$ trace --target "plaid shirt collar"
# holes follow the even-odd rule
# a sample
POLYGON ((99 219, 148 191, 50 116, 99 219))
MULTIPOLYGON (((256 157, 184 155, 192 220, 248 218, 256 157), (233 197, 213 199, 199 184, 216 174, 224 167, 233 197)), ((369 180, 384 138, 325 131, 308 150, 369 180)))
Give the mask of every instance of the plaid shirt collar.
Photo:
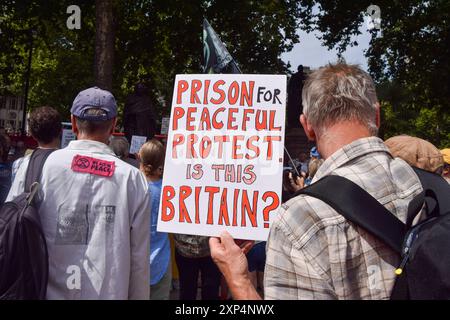
MULTIPOLYGON (((291 199, 280 208, 279 214, 272 224, 266 250, 266 261, 264 285, 266 299, 388 299, 396 278, 394 270, 399 263, 400 256, 363 228, 351 223, 324 202, 306 195, 301 195, 291 199)), ((369 193, 402 221, 406 220, 408 204, 422 189, 420 182, 409 165, 401 159, 393 158, 381 139, 374 136, 357 140, 338 150, 325 161, 315 176, 314 181, 329 175, 340 175, 356 183, 369 193)))
POLYGON ((338 168, 343 166, 347 164, 351 161, 357 158, 370 153, 377 152, 385 152, 390 154, 389 150, 385 145, 382 139, 373 136, 373 137, 360 138, 345 146, 338 150, 325 160, 318 170, 313 179, 312 182, 314 182, 330 174, 338 168))

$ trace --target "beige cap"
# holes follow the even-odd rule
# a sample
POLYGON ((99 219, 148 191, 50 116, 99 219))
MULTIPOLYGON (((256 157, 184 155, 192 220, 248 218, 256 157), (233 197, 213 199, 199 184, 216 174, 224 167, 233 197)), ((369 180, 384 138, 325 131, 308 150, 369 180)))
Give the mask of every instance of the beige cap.
POLYGON ((450 148, 445 148, 447 149, 442 149, 441 151, 442 157, 443 155, 444 162, 450 165, 450 148))
POLYGON ((428 141, 415 137, 404 135, 389 138, 385 143, 394 157, 401 158, 411 165, 425 170, 431 172, 435 172, 444 165, 443 155, 441 154, 440 150, 428 141))

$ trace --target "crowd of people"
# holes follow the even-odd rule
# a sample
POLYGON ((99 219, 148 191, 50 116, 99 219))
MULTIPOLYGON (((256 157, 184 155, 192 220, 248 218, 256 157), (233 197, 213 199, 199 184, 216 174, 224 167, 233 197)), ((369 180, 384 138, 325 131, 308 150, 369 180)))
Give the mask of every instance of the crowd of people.
MULTIPOLYGON (((38 143, 38 149, 53 150, 43 166, 38 197, 40 219, 47 243, 49 259, 48 299, 169 299, 174 282, 172 278, 175 262, 179 276, 179 300, 197 299, 199 282, 201 300, 229 299, 389 299, 395 280, 395 268, 400 264, 400 256, 368 231, 350 222, 321 200, 300 192, 326 176, 337 175, 349 179, 364 189, 404 223, 409 203, 423 190, 419 179, 413 170, 414 166, 442 176, 450 183, 450 149, 440 150, 425 140, 404 135, 383 141, 376 136, 380 125, 380 108, 372 78, 358 67, 341 63, 324 66, 310 74, 303 86, 302 97, 303 112, 299 120, 309 140, 316 144, 308 154, 302 152, 285 167, 283 173, 283 203, 275 220, 272 224, 268 242, 235 241, 226 231, 218 237, 160 233, 156 230, 164 170, 165 147, 160 140, 149 139, 135 156, 129 154, 129 140, 123 136, 113 136, 117 120, 117 102, 110 92, 94 87, 81 91, 74 100, 71 109, 71 124, 77 139, 60 150, 61 118, 57 111, 50 107, 35 108, 28 120, 31 135, 38 143), (371 266, 376 266, 380 272, 377 285, 370 286, 371 266)), ((10 140, 0 133, 0 193, 2 203, 10 201, 24 192, 28 164, 33 151, 27 152, 13 163, 8 162, 10 140)))

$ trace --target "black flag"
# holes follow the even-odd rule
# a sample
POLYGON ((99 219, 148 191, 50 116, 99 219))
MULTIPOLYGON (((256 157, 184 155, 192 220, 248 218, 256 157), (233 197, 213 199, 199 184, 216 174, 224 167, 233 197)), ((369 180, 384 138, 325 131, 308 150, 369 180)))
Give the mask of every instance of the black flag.
POLYGON ((203 24, 203 44, 204 58, 203 73, 225 73, 238 74, 242 73, 234 60, 214 30, 206 19, 204 19, 203 24))
MULTIPOLYGON (((203 73, 207 73, 211 74, 218 73, 241 74, 241 71, 232 57, 214 30, 205 18, 203 21, 203 44, 204 58, 203 73)), ((300 175, 290 155, 285 146, 283 147, 288 156, 298 176, 300 175)))

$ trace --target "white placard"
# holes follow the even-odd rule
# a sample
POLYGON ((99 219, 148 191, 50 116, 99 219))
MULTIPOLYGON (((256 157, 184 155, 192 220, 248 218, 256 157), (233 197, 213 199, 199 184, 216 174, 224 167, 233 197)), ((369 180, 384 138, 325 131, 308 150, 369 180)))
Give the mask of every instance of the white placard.
POLYGON ((157 231, 208 236, 217 236, 226 229, 236 239, 267 240, 270 223, 276 215, 281 202, 286 91, 286 76, 281 75, 202 74, 204 75, 176 75, 167 143, 161 200, 157 231))
POLYGON ((148 137, 142 136, 137 136, 133 135, 131 141, 131 143, 129 153, 132 154, 138 153, 142 145, 146 142, 147 138, 148 137))
POLYGON ((63 130, 62 129, 61 144, 61 148, 65 148, 70 142, 71 141, 76 140, 76 136, 74 132, 73 134, 72 127, 72 126, 70 122, 62 122, 62 126, 63 130))
POLYGON ((168 117, 164 117, 163 119, 162 117, 161 124, 161 134, 167 134, 169 132, 169 128, 170 118, 168 117))
POLYGON ((168 134, 170 118, 168 117, 164 117, 163 119, 162 117, 161 126, 161 134, 164 135, 168 134))

